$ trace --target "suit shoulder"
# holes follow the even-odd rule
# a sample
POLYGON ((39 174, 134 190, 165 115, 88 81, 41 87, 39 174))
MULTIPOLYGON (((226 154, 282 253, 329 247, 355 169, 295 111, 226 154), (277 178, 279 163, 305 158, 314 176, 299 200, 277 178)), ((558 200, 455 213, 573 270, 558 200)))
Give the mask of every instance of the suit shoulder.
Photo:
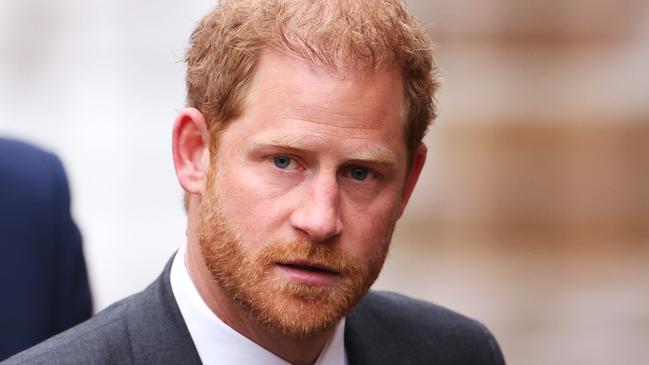
POLYGON ((432 326, 436 327, 448 325, 454 326, 463 325, 469 327, 481 326, 480 323, 454 311, 432 303, 393 292, 383 291, 370 291, 359 304, 364 310, 372 312, 376 316, 380 316, 382 320, 390 322, 403 322, 415 324, 419 327, 424 326, 432 326))
POLYGON ((7 203, 19 207, 21 202, 48 202, 45 204, 55 204, 56 197, 62 194, 67 195, 67 181, 61 160, 54 154, 35 146, 19 141, 4 139, 0 139, 0 174, 3 178, 0 182, 2 200, 11 200, 7 203))
POLYGON ((38 147, 33 145, 29 143, 14 139, 0 138, 0 151, 13 154, 15 156, 28 156, 32 155, 37 156, 43 156, 49 153, 38 147))
POLYGON ((454 364, 505 364, 497 342, 491 332, 480 322, 441 306, 392 292, 370 291, 347 317, 354 324, 350 333, 353 336, 369 332, 375 337, 375 343, 389 343, 395 354, 404 351, 412 356, 428 360, 436 359, 441 363, 448 363, 441 360, 447 358, 454 364))
POLYGON ((41 148, 21 141, 8 139, 0 138, 0 168, 16 170, 16 172, 29 173, 35 165, 55 165, 58 169, 61 164, 57 156, 52 153, 41 148))
POLYGON ((200 359, 173 295, 169 280, 172 258, 168 262, 162 274, 144 290, 110 306, 87 321, 9 359, 7 364, 131 364, 135 363, 163 365, 168 364, 200 364, 200 359))
POLYGON ((4 364, 8 365, 17 364, 83 364, 88 363, 99 364, 130 363, 131 350, 126 319, 130 297, 118 302, 108 307, 88 320, 41 343, 8 359, 4 364))

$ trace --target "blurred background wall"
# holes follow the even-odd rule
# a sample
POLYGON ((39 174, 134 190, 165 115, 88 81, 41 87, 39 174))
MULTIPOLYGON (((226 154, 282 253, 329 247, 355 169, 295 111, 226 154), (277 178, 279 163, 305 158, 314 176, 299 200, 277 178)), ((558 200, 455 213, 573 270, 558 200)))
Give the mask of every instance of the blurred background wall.
MULTIPOLYGON (((375 288, 395 290, 442 304, 482 320, 497 334, 509 364, 640 364, 649 362, 649 94, 649 0, 477 0, 471 1, 409 0, 412 11, 430 28, 443 85, 438 97, 440 116, 426 138, 430 157, 409 208, 397 229, 389 261, 375 288)), ((34 142, 61 155, 71 180, 74 214, 85 238, 85 249, 98 310, 144 287, 157 276, 166 260, 184 239, 183 198, 173 172, 170 149, 171 127, 175 114, 184 104, 184 67, 181 60, 192 27, 215 2, 206 0, 113 0, 0 0, 0 134, 34 142)))

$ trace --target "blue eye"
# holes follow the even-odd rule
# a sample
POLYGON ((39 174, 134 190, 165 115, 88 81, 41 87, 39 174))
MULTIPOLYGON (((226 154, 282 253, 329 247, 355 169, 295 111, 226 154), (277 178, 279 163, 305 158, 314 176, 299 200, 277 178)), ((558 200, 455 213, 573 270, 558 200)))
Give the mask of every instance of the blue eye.
POLYGON ((369 172, 366 168, 358 167, 352 167, 350 171, 350 175, 355 179, 361 181, 365 180, 367 177, 369 172))
POLYGON ((289 166, 291 162, 291 158, 286 156, 277 156, 273 157, 273 162, 275 166, 281 169, 285 169, 289 166))

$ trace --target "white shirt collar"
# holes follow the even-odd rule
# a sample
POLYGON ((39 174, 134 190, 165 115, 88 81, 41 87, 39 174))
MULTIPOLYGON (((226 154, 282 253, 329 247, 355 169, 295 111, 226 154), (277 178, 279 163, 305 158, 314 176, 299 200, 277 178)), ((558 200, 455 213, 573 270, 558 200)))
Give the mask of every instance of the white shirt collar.
MULTIPOLYGON (((182 244, 173 261, 170 276, 170 282, 175 299, 203 364, 226 364, 249 365, 265 364, 272 365, 290 365, 288 362, 245 337, 218 318, 209 308, 201 298, 190 277, 185 264, 186 245, 182 244)), ((333 336, 328 342, 314 365, 342 365, 347 363, 344 347, 344 338, 345 318, 343 318, 337 326, 333 336)))

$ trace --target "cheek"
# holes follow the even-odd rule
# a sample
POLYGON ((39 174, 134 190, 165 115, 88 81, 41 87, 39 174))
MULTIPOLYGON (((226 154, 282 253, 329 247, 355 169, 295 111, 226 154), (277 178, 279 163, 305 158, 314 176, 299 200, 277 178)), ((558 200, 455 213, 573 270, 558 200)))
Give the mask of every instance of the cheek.
POLYGON ((274 192, 273 187, 269 187, 254 174, 244 169, 237 170, 223 173, 220 179, 222 183, 218 188, 223 208, 223 212, 232 228, 237 234, 241 240, 251 246, 260 246, 275 238, 275 234, 281 226, 283 220, 287 219, 287 207, 283 198, 274 192))
POLYGON ((347 236, 342 240, 347 244, 346 250, 361 260, 372 256, 374 252, 381 251, 383 247, 389 244, 397 217, 399 199, 391 199, 385 196, 386 199, 377 199, 371 205, 362 207, 349 205, 345 207, 343 222, 344 226, 343 234, 347 236))

